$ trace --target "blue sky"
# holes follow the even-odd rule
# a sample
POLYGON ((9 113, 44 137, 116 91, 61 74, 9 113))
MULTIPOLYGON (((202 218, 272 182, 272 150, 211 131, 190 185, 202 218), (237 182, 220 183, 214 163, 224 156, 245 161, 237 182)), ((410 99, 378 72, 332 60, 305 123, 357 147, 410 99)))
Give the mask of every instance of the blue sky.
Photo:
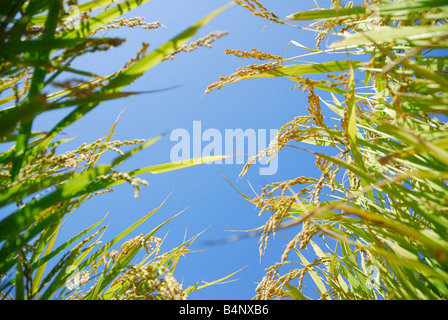
MULTIPOLYGON (((261 226, 269 217, 268 211, 258 218, 258 209, 241 197, 222 176, 226 176, 236 187, 248 196, 254 195, 249 182, 257 193, 267 184, 317 172, 314 166, 314 157, 292 148, 280 153, 278 172, 271 176, 260 176, 256 165, 242 178, 236 180, 244 165, 204 165, 157 175, 143 175, 150 185, 142 188, 139 199, 133 199, 133 188, 126 184, 116 187, 114 192, 97 197, 87 202, 70 220, 61 233, 60 243, 107 215, 106 222, 109 226, 103 241, 110 239, 171 196, 158 213, 129 236, 144 234, 163 221, 183 210, 188 209, 161 230, 157 236, 167 238, 161 250, 168 250, 180 244, 185 236, 189 238, 207 229, 190 248, 193 252, 180 261, 175 276, 187 287, 200 280, 210 282, 243 268, 229 283, 209 287, 191 294, 189 299, 251 299, 255 294, 256 283, 265 275, 265 269, 279 260, 287 242, 280 232, 271 240, 266 253, 260 258, 258 237, 243 240, 223 245, 208 246, 206 241, 223 239, 236 234, 227 230, 247 230, 261 226)), ((291 39, 312 47, 315 43, 313 33, 281 25, 271 24, 266 20, 253 16, 249 11, 234 5, 200 30, 194 40, 216 30, 228 30, 229 34, 213 44, 213 48, 200 48, 194 52, 177 54, 173 60, 161 63, 135 82, 127 91, 153 90, 179 85, 176 89, 147 95, 140 95, 103 104, 65 131, 77 137, 67 149, 100 138, 124 110, 124 114, 118 125, 114 139, 127 140, 152 137, 177 128, 192 130, 193 121, 201 121, 203 129, 214 128, 224 133, 224 129, 277 129, 296 116, 306 114, 307 95, 299 90, 289 90, 295 84, 284 78, 244 81, 229 85, 205 95, 204 90, 221 76, 229 75, 239 67, 255 62, 224 54, 225 48, 247 50, 255 49, 288 57, 303 53, 303 49, 288 45, 291 39)), ((150 51, 228 1, 192 0, 153 0, 130 13, 126 17, 144 16, 146 22, 159 21, 166 27, 153 30, 126 29, 107 31, 106 37, 121 36, 129 39, 123 46, 106 53, 87 55, 73 66, 105 75, 123 66, 126 61, 135 56, 142 42, 150 42, 150 51)), ((122 170, 132 169, 170 161, 170 149, 175 145, 167 134, 163 139, 126 162, 122 170)), ((314 1, 266 0, 262 3, 281 18, 289 14, 315 7, 314 1)), ((48 124, 61 118, 67 111, 56 111, 39 118, 34 128, 48 128, 48 124)), ((305 282, 304 287, 311 296, 314 291, 312 283, 305 282)), ((291 238, 299 229, 285 231, 285 236, 291 238)), ((307 256, 313 252, 303 252, 307 256)))

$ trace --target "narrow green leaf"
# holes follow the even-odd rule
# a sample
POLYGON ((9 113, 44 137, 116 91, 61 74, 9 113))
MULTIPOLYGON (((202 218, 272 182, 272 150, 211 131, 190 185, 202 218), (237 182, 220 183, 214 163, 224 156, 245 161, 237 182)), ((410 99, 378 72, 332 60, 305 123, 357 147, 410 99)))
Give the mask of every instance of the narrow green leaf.
POLYGON ((285 287, 291 292, 288 293, 291 297, 292 298, 296 300, 307 300, 307 298, 294 286, 288 283, 284 283, 285 287))
POLYGON ((93 34, 106 24, 109 23, 120 16, 140 6, 149 1, 150 0, 127 0, 122 3, 118 3, 114 6, 112 6, 108 9, 82 22, 80 26, 67 31, 59 37, 65 39, 70 39, 83 38, 89 35, 93 34))
POLYGON ((208 23, 219 14, 228 8, 232 4, 228 4, 214 11, 181 33, 138 61, 128 69, 122 72, 108 84, 105 90, 120 90, 140 77, 147 71, 159 63, 165 58, 175 51, 178 48, 184 44, 196 34, 199 29, 208 23))

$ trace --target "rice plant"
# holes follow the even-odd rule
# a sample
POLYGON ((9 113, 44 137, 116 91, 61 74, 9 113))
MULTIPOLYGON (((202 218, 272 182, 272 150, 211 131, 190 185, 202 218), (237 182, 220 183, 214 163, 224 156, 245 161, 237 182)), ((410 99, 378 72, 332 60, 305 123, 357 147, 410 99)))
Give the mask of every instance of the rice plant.
POLYGON ((0 142, 4 151, 0 155, 0 206, 3 210, 0 225, 0 299, 108 299, 185 299, 189 293, 202 287, 199 283, 184 289, 173 276, 179 258, 185 254, 195 237, 166 252, 161 252, 162 239, 155 234, 168 220, 146 234, 135 237, 119 244, 128 234, 151 217, 160 207, 151 211, 106 244, 101 244, 100 238, 105 234, 104 218, 59 246, 55 245, 59 230, 64 223, 70 224, 70 218, 84 202, 97 195, 112 191, 112 187, 124 183, 132 184, 137 198, 141 187, 148 183, 139 176, 145 173, 156 174, 215 160, 221 156, 191 160, 181 163, 168 163, 121 172, 116 168, 133 155, 157 142, 162 136, 126 141, 112 140, 117 122, 97 141, 82 144, 73 151, 61 153, 57 149, 71 139, 61 139, 60 132, 105 102, 138 94, 149 94, 153 92, 127 92, 126 87, 163 60, 168 59, 182 51, 191 51, 201 45, 208 46, 226 33, 213 34, 188 44, 197 31, 227 7, 218 9, 152 51, 145 42, 132 60, 123 62, 123 67, 110 75, 101 75, 71 67, 79 58, 89 53, 105 51, 124 44, 125 39, 104 36, 102 31, 128 27, 152 30, 161 26, 160 22, 145 22, 143 18, 126 18, 120 17, 149 0, 102 1, 12 0, 0 3, 0 105, 0 142), (66 109, 68 114, 44 132, 31 131, 36 117, 50 110, 66 109), (117 153, 110 164, 99 164, 100 158, 106 152, 117 153), (137 262, 135 258, 142 250, 145 256, 137 262))
POLYGON ((313 292, 304 290, 304 283, 311 281, 319 299, 448 299, 448 293, 448 123, 448 68, 448 3, 443 0, 374 0, 355 5, 352 1, 343 6, 341 0, 332 0, 327 8, 296 12, 282 19, 255 0, 235 0, 237 4, 271 23, 281 23, 297 33, 315 32, 315 47, 308 47, 293 37, 287 46, 295 46, 305 53, 291 57, 284 57, 256 50, 248 51, 229 49, 226 53, 242 58, 261 62, 248 65, 210 85, 206 93, 238 81, 260 78, 286 77, 292 81, 292 90, 302 90, 308 97, 305 112, 282 126, 276 138, 265 151, 248 161, 241 174, 245 174, 256 158, 274 156, 285 148, 311 153, 320 172, 319 176, 300 176, 267 185, 256 198, 245 197, 260 209, 260 215, 269 214, 265 223, 260 228, 260 255, 267 251, 270 237, 287 228, 294 230, 276 264, 266 269, 266 275, 258 284, 254 299, 311 299, 313 292), (314 253, 315 259, 309 262, 302 252, 308 249, 314 253), (340 60, 335 60, 333 53, 339 53, 340 60), (300 24, 307 21, 309 25, 303 28, 300 24))

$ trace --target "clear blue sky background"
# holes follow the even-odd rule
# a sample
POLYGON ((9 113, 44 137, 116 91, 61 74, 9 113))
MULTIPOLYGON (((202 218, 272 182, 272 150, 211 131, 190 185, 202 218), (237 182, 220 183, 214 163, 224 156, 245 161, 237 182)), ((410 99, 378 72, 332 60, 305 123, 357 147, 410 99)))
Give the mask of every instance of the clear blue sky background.
MULTIPOLYGON (((226 284, 216 285, 191 294, 189 299, 251 299, 255 294, 256 283, 264 277, 266 268, 279 261, 286 242, 280 232, 272 239, 265 256, 259 257, 257 237, 223 245, 207 246, 206 241, 225 238, 236 234, 227 230, 248 230, 262 225, 269 217, 269 211, 259 218, 256 208, 237 193, 220 174, 225 175, 241 191, 250 196, 254 195, 248 183, 258 192, 267 184, 310 174, 315 171, 313 157, 296 149, 283 151, 279 156, 279 169, 275 176, 262 176, 258 175, 258 167, 254 166, 244 178, 237 180, 243 165, 203 165, 159 175, 143 175, 150 185, 142 188, 139 199, 133 199, 133 188, 127 184, 116 187, 114 192, 97 197, 87 202, 70 220, 61 233, 60 243, 107 215, 106 222, 109 226, 102 242, 110 239, 157 206, 171 193, 170 198, 156 215, 129 236, 144 234, 163 221, 184 209, 189 208, 159 232, 158 237, 167 237, 161 250, 169 250, 182 242, 186 233, 189 238, 207 229, 191 247, 194 252, 182 259, 175 275, 185 288, 200 280, 209 282, 244 268, 226 284)), ((115 139, 124 140, 153 137, 176 128, 191 130, 193 121, 201 120, 203 130, 214 127, 224 133, 225 129, 277 129, 296 116, 306 114, 307 96, 299 90, 289 90, 295 84, 283 78, 245 81, 229 85, 218 91, 203 96, 205 88, 220 77, 230 74, 239 67, 256 62, 223 54, 226 48, 248 50, 252 48, 287 57, 304 53, 303 49, 291 46, 287 49, 289 41, 294 40, 312 47, 315 43, 314 33, 276 24, 270 24, 267 20, 255 17, 249 11, 234 5, 200 30, 194 40, 216 30, 230 30, 229 35, 215 42, 212 49, 200 48, 194 52, 178 54, 174 60, 163 62, 133 84, 127 91, 156 90, 180 84, 175 90, 145 95, 104 103, 81 120, 67 129, 65 133, 78 136, 67 150, 85 142, 89 143, 101 137, 122 111, 127 110, 117 127, 115 139)), ((155 30, 127 29, 107 31, 106 37, 119 36, 129 38, 127 43, 106 53, 87 55, 76 63, 76 67, 106 75, 123 66, 126 61, 135 56, 142 42, 149 42, 151 51, 212 11, 228 2, 215 0, 153 0, 130 13, 126 17, 144 16, 147 22, 160 21, 166 27, 155 30)), ((174 145, 167 134, 161 141, 130 159, 121 169, 132 169, 170 161, 170 150, 174 145)), ((262 3, 281 18, 289 14, 315 7, 314 1, 266 0, 262 3)), ((35 129, 48 128, 49 123, 61 118, 67 111, 58 111, 37 119, 35 129)), ((313 284, 307 281, 304 285, 309 295, 313 295, 313 284)), ((290 238, 298 229, 285 231, 285 235, 290 238)))

